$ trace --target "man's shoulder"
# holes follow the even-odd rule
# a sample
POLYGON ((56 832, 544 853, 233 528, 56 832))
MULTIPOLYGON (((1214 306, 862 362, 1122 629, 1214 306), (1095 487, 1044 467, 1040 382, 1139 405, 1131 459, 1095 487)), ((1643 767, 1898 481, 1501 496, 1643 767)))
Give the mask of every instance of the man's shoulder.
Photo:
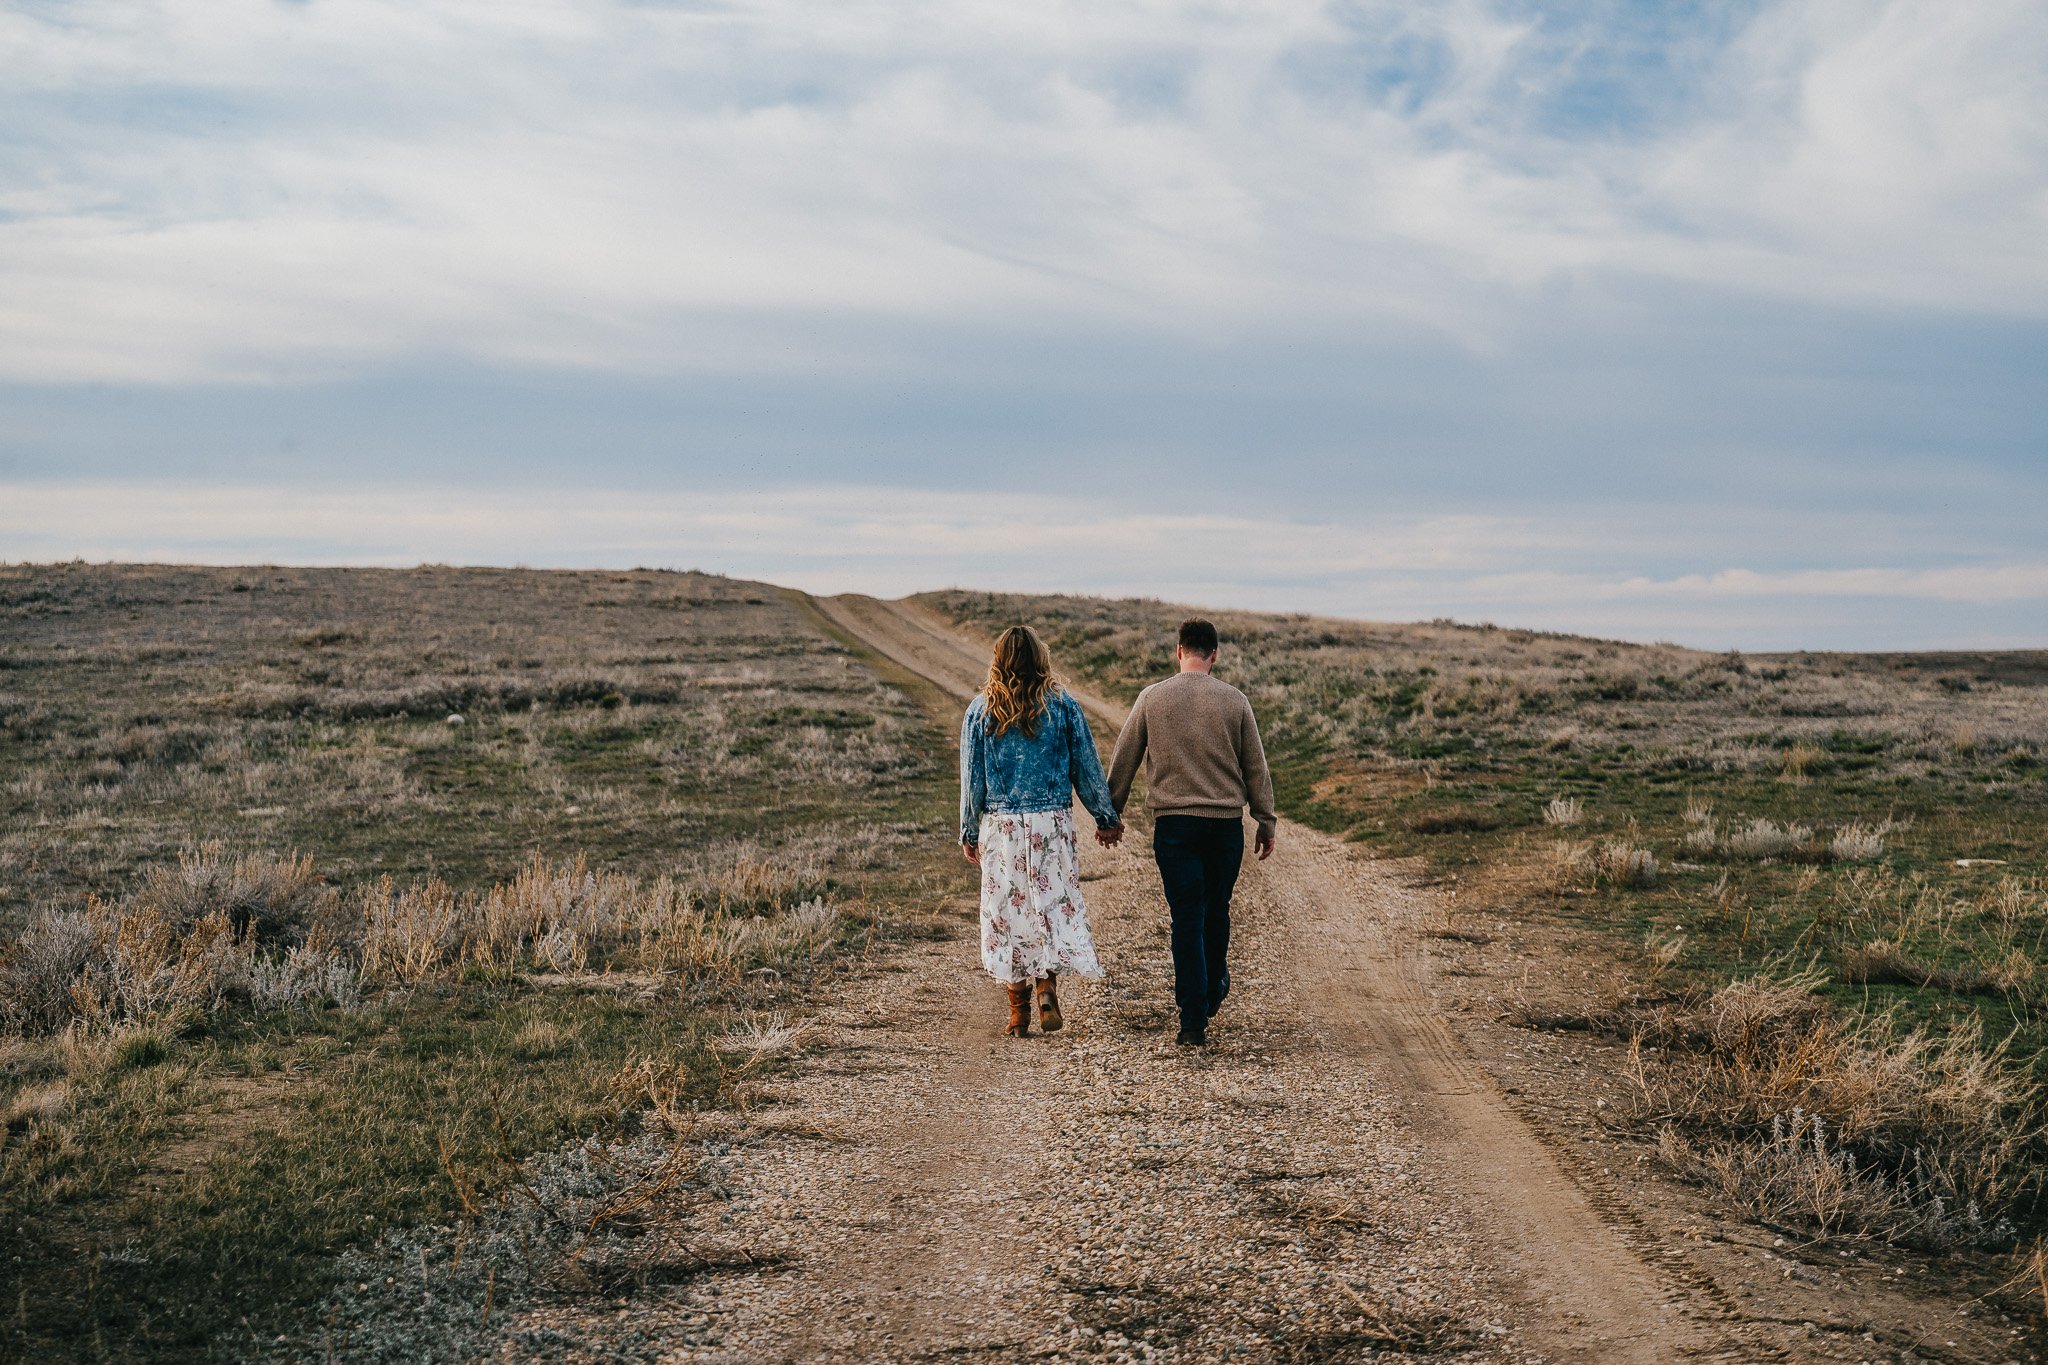
POLYGON ((1156 703, 1163 698, 1171 695, 1174 689, 1174 685, 1182 675, 1173 675, 1154 682, 1141 689, 1133 703, 1133 711, 1151 702, 1156 703))
POLYGON ((1189 671, 1162 679, 1142 689, 1137 700, 1141 703, 1151 696, 1156 702, 1170 703, 1184 698, 1191 701, 1249 706, 1248 698, 1238 688, 1209 674, 1189 671))
POLYGON ((1212 698, 1225 700, 1246 701, 1245 694, 1233 685, 1208 673, 1187 673, 1179 676, 1190 680, 1189 692, 1212 698))

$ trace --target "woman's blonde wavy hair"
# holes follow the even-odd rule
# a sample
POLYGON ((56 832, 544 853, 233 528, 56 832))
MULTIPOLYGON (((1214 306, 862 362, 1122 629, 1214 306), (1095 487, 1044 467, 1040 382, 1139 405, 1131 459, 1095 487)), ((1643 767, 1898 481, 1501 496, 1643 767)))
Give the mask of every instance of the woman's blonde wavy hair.
POLYGON ((1027 626, 1014 626, 1005 630, 996 640, 984 692, 988 731, 993 737, 1017 727, 1027 736, 1035 736, 1038 719, 1044 713, 1049 695, 1062 685, 1053 670, 1049 650, 1037 634, 1027 626))

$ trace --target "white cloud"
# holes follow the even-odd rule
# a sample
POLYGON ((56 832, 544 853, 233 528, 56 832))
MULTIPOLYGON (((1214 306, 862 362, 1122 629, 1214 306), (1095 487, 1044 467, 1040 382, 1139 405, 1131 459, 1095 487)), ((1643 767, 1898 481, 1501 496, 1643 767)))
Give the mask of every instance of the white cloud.
POLYGON ((1637 575, 1614 577, 1544 571, 1476 577, 1470 584, 1471 591, 1507 603, 1526 601, 1549 604, 1566 600, 1665 602, 1678 600, 1815 599, 1862 598, 2004 606, 2027 605, 2048 613, 2048 561, 1955 565, 1927 568, 1874 567, 1764 571, 1741 568, 1660 578, 1637 575))
POLYGON ((1560 128, 1542 110, 1602 33, 1553 34, 1476 2, 1423 9, 1389 0, 1339 10, 1295 0, 1227 7, 1075 0, 627 5, 598 0, 419 5, 393 0, 75 0, 60 7, 1 11, 0 377, 162 382, 311 378, 429 357, 646 371, 869 365, 877 356, 843 339, 862 318, 989 328, 1153 328, 1201 338, 1257 327, 1420 321, 1479 347, 1548 284, 1587 277, 1680 279, 1735 291, 2042 316, 2047 309, 2048 13, 2025 1, 1779 0, 1693 77, 1703 93, 1622 136, 1560 128), (1409 50, 1427 54, 1428 80, 1382 69, 1409 50))

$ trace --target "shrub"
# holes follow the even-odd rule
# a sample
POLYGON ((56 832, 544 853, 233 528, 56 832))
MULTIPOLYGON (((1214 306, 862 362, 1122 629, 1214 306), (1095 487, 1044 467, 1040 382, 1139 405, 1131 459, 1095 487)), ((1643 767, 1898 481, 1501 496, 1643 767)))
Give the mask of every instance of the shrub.
POLYGON ((1578 798, 1558 797, 1548 802, 1544 809, 1544 819, 1547 824, 1560 827, 1570 827, 1578 824, 1582 816, 1582 804, 1578 798))
POLYGON ((1598 879, 1612 885, 1641 888, 1655 884, 1659 874, 1658 862, 1652 850, 1633 846, 1621 841, 1611 841, 1601 845, 1593 855, 1593 868, 1598 879))
POLYGON ((1592 848, 1587 843, 1569 840, 1558 840, 1553 843, 1549 863, 1550 880, 1555 890, 1563 891, 1592 876, 1592 848))
POLYGON ((1867 826, 1859 821, 1853 821, 1837 829, 1830 843, 1830 856, 1837 861, 1863 861, 1879 857, 1884 850, 1886 837, 1894 827, 1890 820, 1867 826))
POLYGON ((592 870, 582 858, 555 865, 537 857, 511 881, 479 894, 458 894, 438 878, 401 888, 388 876, 342 897, 320 882, 305 858, 225 857, 215 845, 181 855, 175 868, 153 869, 124 903, 91 898, 81 911, 38 911, 20 938, 0 952, 0 1029, 32 1036, 78 1030, 104 1041, 140 1028, 174 1033, 188 1021, 237 1003, 262 1010, 356 1006, 367 984, 410 985, 462 970, 582 972, 595 966, 629 965, 729 986, 750 971, 813 963, 837 938, 841 916, 822 897, 826 840, 771 855, 747 844, 716 851, 679 875, 650 881, 592 870))
POLYGON ((360 1003, 360 973, 357 965, 339 950, 302 945, 281 956, 245 958, 241 986, 253 1007, 262 1010, 291 1009, 312 1010, 327 1006, 350 1008, 360 1003))
POLYGON ((1826 758, 1825 752, 1816 745, 1802 741, 1788 746, 1782 753, 1782 774, 1790 782, 1804 782, 1812 769, 1822 764, 1826 758))
POLYGON ((1782 858, 1804 852, 1813 835, 1811 828, 1795 823, 1789 823, 1782 827, 1767 818, 1757 817, 1746 826, 1728 835, 1721 843, 1722 850, 1728 858, 1744 861, 1760 861, 1770 858, 1782 858))
POLYGON ((1957 1236, 1988 1242, 2010 1234, 2009 1215, 2039 1199, 2043 1132, 2040 1087, 2002 1045, 1988 1045, 1975 1021, 1937 1035, 1902 1023, 1893 1011, 1851 1016, 1831 1011, 1815 991, 1824 978, 1812 970, 1743 979, 1636 1020, 1638 1117, 1702 1136, 1701 1159, 1743 1197, 1796 1206, 1785 1191, 1828 1187, 1860 1231, 1938 1246, 1957 1236), (1654 1061, 1640 1050, 1646 1042, 1669 1049, 1654 1061), (1882 1186, 1847 1187, 1850 1174, 1882 1186), (1904 1213, 1883 1213, 1889 1199, 1904 1213))
POLYGON ((250 934, 263 943, 297 942, 333 898, 333 892, 314 874, 310 857, 250 855, 228 858, 217 841, 180 853, 176 867, 151 867, 134 899, 136 910, 158 914, 170 925, 186 930, 211 914, 224 913, 236 934, 250 934))
POLYGON ((1688 797, 1682 816, 1686 829, 1681 838, 1681 848, 1696 857, 1712 856, 1718 846, 1718 832, 1712 805, 1695 794, 1688 797))
POLYGON ((1667 1124, 1659 1133, 1659 1153, 1669 1165, 1711 1186, 1749 1216, 1769 1223, 1807 1225, 1824 1236, 1855 1235, 1943 1250, 2009 1244, 2015 1230, 2009 1219, 1990 1219, 1973 1199, 1960 1198, 1944 1172, 1929 1168, 1916 1149, 1908 1169, 1896 1176, 1862 1166, 1854 1151, 1830 1139, 1825 1119, 1797 1108, 1773 1118, 1768 1136, 1752 1143, 1691 1144, 1667 1124))
POLYGON ((727 922, 718 940, 719 955, 730 968, 742 972, 813 960, 836 939, 840 920, 839 911, 820 900, 811 900, 780 916, 763 916, 727 922))
POLYGON ((35 914, 22 935, 0 957, 0 1020, 10 1031, 32 1034, 56 1033, 71 1016, 72 990, 90 960, 103 950, 103 922, 84 913, 44 911, 35 914))

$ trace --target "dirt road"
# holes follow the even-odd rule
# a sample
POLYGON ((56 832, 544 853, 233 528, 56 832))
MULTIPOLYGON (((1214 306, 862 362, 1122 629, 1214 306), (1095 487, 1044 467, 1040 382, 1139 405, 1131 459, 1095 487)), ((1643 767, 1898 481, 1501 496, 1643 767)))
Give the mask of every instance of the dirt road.
MULTIPOLYGON (((789 1252, 789 1267, 740 1277, 670 1308, 674 1321, 639 1325, 675 1345, 671 1358, 715 1361, 1044 1359, 1322 1361, 1456 1352, 1463 1361, 1643 1362, 1745 1358, 1724 1346, 1711 1315, 1650 1269, 1472 1063, 1433 1009, 1401 930, 1432 912, 1427 897, 1327 837, 1283 821, 1276 857, 1245 869, 1233 946, 1234 992, 1202 1053, 1175 1048, 1164 909, 1142 836, 1106 853, 1086 843, 1083 872, 1107 981, 1067 985, 1068 1029, 1022 1042, 1001 1038, 998 993, 974 961, 971 890, 963 876, 951 939, 905 950, 836 1009, 734 1155, 732 1237, 763 1253, 789 1252)), ((909 604, 849 596, 811 604, 835 631, 934 685, 951 709, 973 693, 986 668, 986 648, 909 604)), ((1114 728, 1123 708, 1083 695, 1098 724, 1114 728)))
MULTIPOLYGON (((1268 931, 1284 935, 1294 951, 1287 966, 1309 993, 1311 1017, 1354 1062, 1393 1086, 1431 1157, 1451 1178, 1474 1228, 1484 1231, 1494 1262, 1513 1275, 1535 1316, 1524 1320, 1520 1334, 1562 1360, 1667 1361, 1698 1353, 1704 1341, 1676 1297, 1597 1213, 1551 1155, 1472 1065, 1427 1001, 1410 960, 1394 949, 1391 922, 1425 916, 1424 893, 1382 876, 1330 837, 1283 820, 1279 857, 1249 870, 1246 892, 1270 905, 1268 931)), ((913 604, 843 596, 820 604, 836 622, 883 655, 929 679, 961 702, 972 696, 987 668, 987 650, 913 604)), ((1127 709, 1076 689, 1096 721, 1120 727, 1127 709)))

